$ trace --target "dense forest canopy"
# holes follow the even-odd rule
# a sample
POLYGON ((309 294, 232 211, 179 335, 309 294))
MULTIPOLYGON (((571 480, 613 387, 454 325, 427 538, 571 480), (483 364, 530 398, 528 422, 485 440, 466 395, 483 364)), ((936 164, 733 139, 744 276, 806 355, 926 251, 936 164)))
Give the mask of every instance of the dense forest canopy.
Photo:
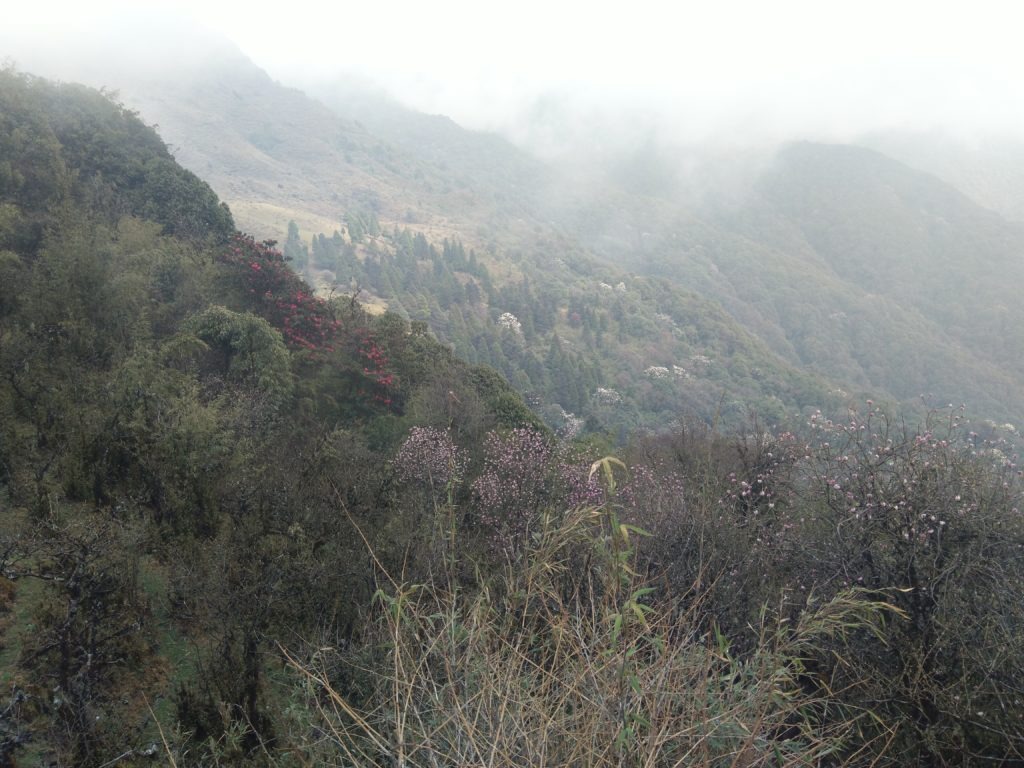
MULTIPOLYGON (((1024 761, 1024 633, 1021 484, 1012 426, 978 425, 957 406, 903 415, 892 406, 841 394, 792 358, 809 354, 748 332, 715 299, 676 284, 667 250, 652 247, 645 274, 626 275, 588 251, 548 240, 544 249, 516 254, 383 221, 373 207, 352 205, 332 233, 284 226, 282 246, 236 231, 232 214, 206 183, 176 163, 152 128, 106 94, 9 70, 0 71, 0 684, 0 765, 627 765, 958 765, 1024 761), (315 282, 325 271, 344 289, 327 296, 315 282), (391 312, 368 312, 359 298, 385 299, 391 312)), ((874 292, 893 276, 870 271, 874 235, 847 239, 787 208, 794 176, 823 148, 792 149, 735 227, 769 233, 780 250, 848 268, 874 292)), ((1002 223, 943 191, 924 210, 939 230, 965 215, 1010 271, 1013 241, 1002 223)), ((995 317, 964 318, 948 336, 975 344, 974 372, 1006 350, 982 344, 995 317)), ((929 292, 954 290, 955 259, 906 304, 927 330, 929 292)), ((861 212, 916 244, 915 211, 861 212)), ((1007 366, 992 381, 1011 395, 1020 381, 1007 366)), ((902 169, 885 165, 890 190, 909 182, 902 169)), ((786 288, 765 263, 764 290, 786 288)))

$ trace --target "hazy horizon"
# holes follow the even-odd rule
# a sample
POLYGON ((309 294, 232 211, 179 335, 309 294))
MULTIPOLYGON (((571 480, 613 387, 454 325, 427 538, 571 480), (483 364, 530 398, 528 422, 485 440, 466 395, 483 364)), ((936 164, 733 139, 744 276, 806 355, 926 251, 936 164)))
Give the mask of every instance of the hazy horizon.
POLYGON ((373 83, 414 109, 447 115, 465 127, 497 131, 541 151, 607 134, 635 140, 655 133, 679 141, 745 142, 794 138, 847 140, 881 130, 941 132, 969 141, 1024 133, 1024 102, 1011 72, 1024 70, 1024 51, 1015 45, 1017 12, 997 2, 975 4, 968 16, 958 4, 910 2, 891 7, 878 2, 862 3, 854 10, 820 2, 759 3, 732 1, 709 8, 688 4, 668 10, 661 4, 643 1, 626 8, 604 4, 526 2, 515 7, 452 1, 429 5, 395 2, 321 8, 303 0, 288 4, 286 14, 234 3, 189 1, 175 4, 102 2, 85 9, 66 3, 47 3, 9 13, 0 36, 0 53, 30 72, 44 63, 57 72, 116 64, 119 58, 167 60, 169 68, 182 66, 196 46, 193 25, 200 25, 208 42, 222 35, 282 84, 321 91, 340 77, 373 83))

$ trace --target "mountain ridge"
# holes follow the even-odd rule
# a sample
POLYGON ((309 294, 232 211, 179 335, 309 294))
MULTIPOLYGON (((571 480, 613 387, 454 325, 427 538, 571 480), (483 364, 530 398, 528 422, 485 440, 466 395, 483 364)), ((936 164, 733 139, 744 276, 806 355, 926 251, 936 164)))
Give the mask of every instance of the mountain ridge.
MULTIPOLYGON (((821 378, 820 395, 771 408, 775 416, 857 397, 888 398, 914 410, 921 394, 970 404, 992 418, 1015 420, 1024 410, 1019 313, 1007 287, 1019 278, 1020 227, 977 205, 952 186, 867 148, 804 142, 732 163, 695 165, 671 147, 651 143, 644 151, 643 167, 664 168, 668 184, 631 180, 631 162, 592 165, 585 186, 564 185, 558 166, 543 163, 493 135, 465 131, 446 118, 415 113, 357 85, 334 91, 334 109, 274 81, 242 56, 222 56, 205 74, 134 93, 123 87, 128 102, 165 128, 186 165, 205 174, 229 201, 240 222, 264 237, 283 238, 293 220, 309 249, 312 237, 338 232, 364 265, 376 249, 395 256, 398 230, 424 234, 433 245, 458 241, 474 252, 499 288, 527 278, 549 292, 548 304, 558 309, 541 338, 512 343, 496 356, 498 315, 515 308, 496 292, 462 318, 478 314, 461 339, 452 336, 451 310, 437 307, 394 273, 381 284, 379 272, 352 265, 371 295, 430 325, 464 354, 492 360, 527 393, 537 389, 518 373, 544 355, 554 332, 564 341, 581 342, 569 324, 575 302, 586 301, 596 283, 637 285, 637 302, 629 309, 648 318, 630 334, 617 319, 613 347, 580 346, 581 355, 602 371, 598 384, 622 386, 627 375, 708 352, 701 346, 714 335, 698 328, 739 324, 782 378, 808 372, 821 378), (684 313, 695 330, 670 353, 659 357, 641 335, 656 328, 663 307, 647 298, 661 291, 643 287, 648 278, 666 279, 671 291, 701 296, 707 317, 684 313), (386 237, 375 244, 353 242, 347 221, 355 215, 379 219, 386 237), (688 183, 729 190, 720 204, 714 196, 695 204, 688 183)), ((713 385, 739 393, 754 408, 766 406, 763 387, 744 373, 750 364, 727 358, 725 378, 713 385)), ((680 391, 681 403, 695 396, 701 418, 712 419, 714 396, 680 391)), ((351 287, 331 263, 313 265, 342 291, 351 287)), ((653 407, 648 385, 632 381, 641 412, 653 407)))

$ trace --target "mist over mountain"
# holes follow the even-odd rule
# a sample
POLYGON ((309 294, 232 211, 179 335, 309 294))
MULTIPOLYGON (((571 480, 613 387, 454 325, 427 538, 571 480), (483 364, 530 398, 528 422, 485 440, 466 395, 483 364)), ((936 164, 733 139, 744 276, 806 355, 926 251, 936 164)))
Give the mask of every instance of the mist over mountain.
MULTIPOLYGON (((315 99, 273 80, 224 39, 194 32, 184 68, 159 62, 138 48, 124 53, 131 66, 84 67, 92 82, 112 88, 148 122, 155 123, 181 162, 211 183, 247 230, 282 241, 292 221, 309 248, 320 233, 346 232, 351 215, 374 215, 385 232, 404 227, 438 244, 448 237, 476 250, 499 285, 522 280, 558 290, 547 300, 556 311, 545 331, 495 358, 485 327, 519 303, 494 292, 452 325, 450 308, 417 309, 415 282, 342 269, 332 260, 308 263, 328 288, 334 280, 345 290, 353 280, 376 301, 428 322, 441 337, 472 358, 494 363, 523 389, 570 411, 591 411, 593 387, 614 384, 647 411, 652 400, 635 390, 646 369, 670 368, 714 350, 724 378, 679 387, 669 400, 710 417, 715 388, 747 393, 762 406, 781 395, 781 411, 827 402, 826 390, 888 398, 909 405, 925 394, 943 402, 966 402, 993 419, 1016 420, 1023 410, 1019 305, 1011 294, 1021 275, 1021 229, 1000 214, 1013 215, 1017 186, 1012 144, 988 145, 988 155, 960 144, 903 140, 898 133, 875 133, 864 146, 816 143, 695 143, 640 114, 616 136, 607 111, 595 116, 594 140, 539 156, 496 134, 465 130, 447 117, 416 112, 359 76, 318 82, 315 99), (679 346, 655 355, 640 330, 575 350, 593 371, 588 393, 567 394, 540 375, 521 374, 549 354, 553 338, 580 344, 566 320, 579 300, 599 307, 597 283, 613 285, 632 279, 663 281, 677 297, 690 296, 739 326, 759 351, 734 355, 698 313, 693 331, 673 330, 679 346), (800 371, 822 377, 821 394, 807 401, 749 376, 770 358, 784 380, 800 371)), ((654 329, 668 305, 640 284, 640 302, 654 329)), ((555 104, 548 126, 561 131, 573 117, 555 104)))
POLYGON ((983 138, 963 138, 936 130, 929 132, 891 131, 868 134, 859 140, 862 145, 873 148, 914 168, 933 174, 960 190, 976 203, 999 213, 1009 220, 1024 221, 1024 143, 1015 135, 993 135, 983 138))
POLYGON ((866 1, 855 9, 808 1, 702 6, 465 3, 251 6, 196 0, 165 6, 98 2, 93 8, 13 8, 0 31, 0 469, 0 766, 408 766, 976 766, 1024 764, 1020 695, 1024 687, 1024 476, 1019 463, 1024 413, 1024 149, 1015 132, 1024 122, 1008 73, 1024 61, 1002 11, 866 1))

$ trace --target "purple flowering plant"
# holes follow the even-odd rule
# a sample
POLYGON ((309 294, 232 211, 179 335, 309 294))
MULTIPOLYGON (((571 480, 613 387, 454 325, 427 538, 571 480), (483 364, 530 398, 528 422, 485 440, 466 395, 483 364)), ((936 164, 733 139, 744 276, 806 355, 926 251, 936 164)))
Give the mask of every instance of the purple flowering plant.
POLYGON ((394 460, 394 466, 398 479, 402 482, 421 486, 434 492, 449 491, 459 484, 465 471, 466 461, 463 452, 454 441, 450 430, 433 427, 413 427, 408 437, 399 448, 394 460))

